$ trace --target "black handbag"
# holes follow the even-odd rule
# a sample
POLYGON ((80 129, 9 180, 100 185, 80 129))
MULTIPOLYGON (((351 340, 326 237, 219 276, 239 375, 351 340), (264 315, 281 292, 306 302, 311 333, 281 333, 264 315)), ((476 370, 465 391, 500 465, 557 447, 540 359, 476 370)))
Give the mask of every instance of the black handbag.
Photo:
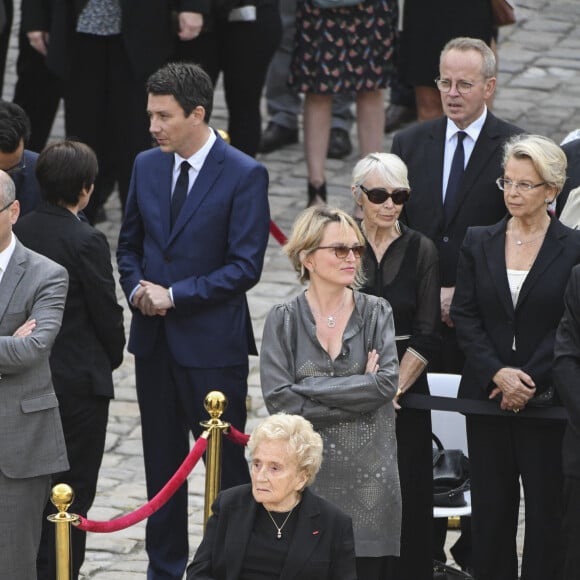
POLYGON ((465 572, 451 567, 438 561, 434 560, 433 565, 433 580, 458 580, 462 579, 466 580, 469 579, 473 580, 473 576, 465 572))
POLYGON ((460 449, 444 449, 443 445, 436 435, 432 434, 432 438, 435 445, 433 449, 433 505, 439 507, 462 507, 467 505, 464 493, 470 489, 469 468, 469 463, 468 459, 460 449))

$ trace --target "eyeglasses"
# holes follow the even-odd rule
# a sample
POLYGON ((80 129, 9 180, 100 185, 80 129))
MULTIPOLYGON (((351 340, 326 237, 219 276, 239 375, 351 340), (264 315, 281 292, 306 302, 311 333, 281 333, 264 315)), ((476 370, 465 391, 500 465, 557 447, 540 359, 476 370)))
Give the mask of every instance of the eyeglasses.
POLYGON ((5 205, 4 207, 0 208, 0 213, 1 213, 10 208, 13 204, 15 200, 12 200, 12 201, 5 205))
MULTIPOLYGON (((466 94, 470 93, 473 87, 476 83, 471 82, 463 80, 458 80, 460 81, 456 81, 455 86, 457 90, 460 94, 466 94)), ((445 79, 438 78, 434 81, 437 87, 440 92, 445 93, 449 93, 453 85, 452 81, 445 79)))
POLYGON ((370 202, 374 204, 384 204, 390 197, 395 205, 403 205, 409 198, 410 194, 410 190, 402 188, 396 189, 390 194, 386 189, 378 188, 368 189, 361 184, 357 185, 367 196, 370 202))
POLYGON ((515 182, 508 179, 502 178, 498 178, 496 181, 498 188, 503 191, 509 190, 513 187, 519 193, 526 193, 531 191, 536 188, 540 187, 544 185, 548 185, 547 182, 542 182, 537 184, 533 184, 528 182, 515 182))
POLYGON ((320 246, 315 250, 324 249, 330 249, 334 250, 334 253, 337 258, 343 260, 347 258, 351 251, 356 260, 357 259, 361 258, 365 250, 365 246, 361 245, 356 245, 351 247, 344 245, 337 245, 335 246, 320 246))

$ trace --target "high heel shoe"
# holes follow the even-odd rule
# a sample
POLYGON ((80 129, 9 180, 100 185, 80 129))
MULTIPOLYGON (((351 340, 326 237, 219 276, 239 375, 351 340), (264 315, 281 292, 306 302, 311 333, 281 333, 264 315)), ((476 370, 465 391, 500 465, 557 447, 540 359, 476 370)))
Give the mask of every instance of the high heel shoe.
POLYGON ((317 187, 309 182, 308 185, 308 202, 307 207, 317 206, 326 204, 327 199, 326 182, 317 187))

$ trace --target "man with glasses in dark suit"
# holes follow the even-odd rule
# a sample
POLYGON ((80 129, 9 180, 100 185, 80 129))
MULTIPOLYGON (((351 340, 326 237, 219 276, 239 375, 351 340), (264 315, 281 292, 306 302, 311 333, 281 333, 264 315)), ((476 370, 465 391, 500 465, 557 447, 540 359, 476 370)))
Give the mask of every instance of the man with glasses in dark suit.
POLYGON ((0 101, 0 170, 7 172, 15 183, 16 191, 16 198, 20 204, 20 216, 24 215, 35 209, 40 199, 40 193, 34 170, 38 154, 25 148, 30 134, 30 122, 24 110, 19 106, 10 102, 0 101))

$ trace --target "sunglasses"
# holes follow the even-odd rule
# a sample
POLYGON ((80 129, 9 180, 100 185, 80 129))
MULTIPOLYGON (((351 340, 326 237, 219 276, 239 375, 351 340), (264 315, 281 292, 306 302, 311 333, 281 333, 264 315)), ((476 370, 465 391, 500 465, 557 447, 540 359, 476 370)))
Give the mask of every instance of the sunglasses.
POLYGON ((396 189, 391 193, 382 188, 367 189, 361 184, 359 184, 359 188, 366 194, 370 202, 374 204, 384 204, 390 197, 395 205, 403 205, 409 198, 410 194, 410 190, 401 188, 400 189, 396 189))
POLYGON ((351 250, 356 260, 357 259, 361 258, 365 250, 365 246, 361 245, 358 245, 350 247, 345 245, 338 245, 336 246, 320 246, 315 250, 324 249, 330 249, 334 250, 335 256, 339 259, 343 260, 347 258, 351 250))

